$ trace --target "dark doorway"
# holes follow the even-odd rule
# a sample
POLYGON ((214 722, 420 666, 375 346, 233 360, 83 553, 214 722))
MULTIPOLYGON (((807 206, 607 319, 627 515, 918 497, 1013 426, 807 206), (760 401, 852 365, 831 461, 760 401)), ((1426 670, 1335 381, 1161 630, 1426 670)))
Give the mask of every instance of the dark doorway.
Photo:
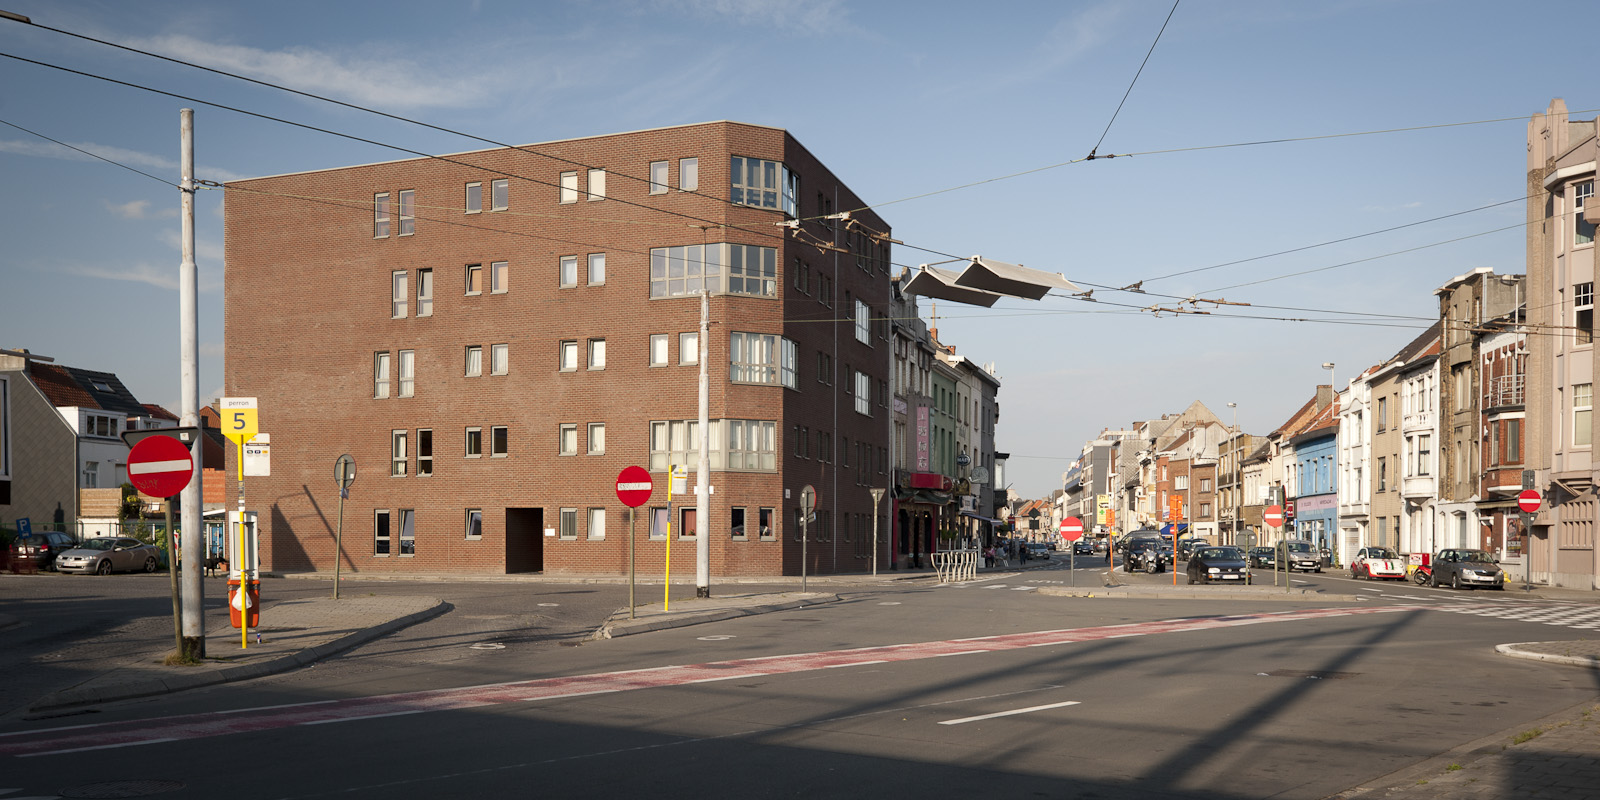
POLYGON ((507 573, 543 572, 543 508, 506 508, 506 547, 505 564, 507 573))

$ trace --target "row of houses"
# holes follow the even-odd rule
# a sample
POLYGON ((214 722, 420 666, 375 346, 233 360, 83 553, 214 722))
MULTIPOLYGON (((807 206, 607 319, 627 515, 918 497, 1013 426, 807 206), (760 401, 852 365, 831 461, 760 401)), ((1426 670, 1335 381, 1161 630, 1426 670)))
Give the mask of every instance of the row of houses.
POLYGON ((1594 533, 1600 522, 1592 417, 1597 355, 1594 343, 1594 242, 1600 204, 1593 201, 1597 155, 1596 120, 1572 120, 1559 98, 1530 119, 1527 142, 1527 247, 1524 273, 1508 275, 1483 266, 1452 278, 1437 288, 1438 321, 1394 353, 1338 385, 1331 378, 1269 434, 1249 434, 1197 402, 1180 412, 1106 431, 1085 445, 1054 499, 1052 515, 1094 519, 1105 533, 1178 523, 1215 542, 1246 545, 1285 536, 1310 540, 1325 550, 1334 563, 1344 563, 1364 546, 1386 546, 1408 554, 1454 547, 1480 548, 1496 553, 1514 574, 1554 586, 1600 588, 1600 552, 1594 533), (1543 496, 1542 508, 1526 518, 1519 513, 1515 498, 1529 488, 1543 496), (1262 526, 1262 509, 1281 504, 1287 519, 1282 529, 1262 526))

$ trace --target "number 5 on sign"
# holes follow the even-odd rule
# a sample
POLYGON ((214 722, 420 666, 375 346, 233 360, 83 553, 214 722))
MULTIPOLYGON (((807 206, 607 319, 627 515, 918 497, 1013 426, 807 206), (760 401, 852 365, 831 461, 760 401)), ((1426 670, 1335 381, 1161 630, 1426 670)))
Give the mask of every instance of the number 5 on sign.
POLYGON ((223 398, 221 402, 222 432, 227 438, 235 440, 241 446, 259 433, 257 397, 236 397, 234 398, 223 398))

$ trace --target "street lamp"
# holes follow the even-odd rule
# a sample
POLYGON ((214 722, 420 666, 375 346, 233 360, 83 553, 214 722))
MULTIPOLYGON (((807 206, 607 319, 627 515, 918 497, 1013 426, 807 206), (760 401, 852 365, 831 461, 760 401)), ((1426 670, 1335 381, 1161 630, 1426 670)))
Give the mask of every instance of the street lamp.
POLYGON ((1230 402, 1226 404, 1233 412, 1232 436, 1229 438, 1231 453, 1229 464, 1231 476, 1233 507, 1232 542, 1237 544, 1241 524, 1239 516, 1239 498, 1242 491, 1242 472, 1240 462, 1240 444, 1238 440, 1237 415, 1237 402, 1230 402))
POLYGON ((1334 362, 1324 362, 1321 368, 1328 370, 1330 374, 1330 391, 1334 391, 1334 370, 1335 366, 1334 362))

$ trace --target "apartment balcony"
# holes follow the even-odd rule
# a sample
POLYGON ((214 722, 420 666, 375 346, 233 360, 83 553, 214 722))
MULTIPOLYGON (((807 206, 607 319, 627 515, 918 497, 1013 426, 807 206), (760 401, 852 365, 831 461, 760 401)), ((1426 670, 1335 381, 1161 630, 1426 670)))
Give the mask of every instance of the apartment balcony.
POLYGON ((1404 414, 1402 420, 1402 432, 1409 433, 1419 431, 1432 431, 1437 429, 1437 415, 1431 411, 1404 414))
POLYGON ((1499 376, 1492 379, 1487 389, 1485 400, 1487 408, 1501 408, 1509 406, 1521 406, 1525 404, 1525 375, 1513 375, 1499 376))
POLYGON ((1437 496, 1437 481, 1435 476, 1431 475, 1406 477, 1402 479, 1400 489, 1402 497, 1408 500, 1423 500, 1437 496))

